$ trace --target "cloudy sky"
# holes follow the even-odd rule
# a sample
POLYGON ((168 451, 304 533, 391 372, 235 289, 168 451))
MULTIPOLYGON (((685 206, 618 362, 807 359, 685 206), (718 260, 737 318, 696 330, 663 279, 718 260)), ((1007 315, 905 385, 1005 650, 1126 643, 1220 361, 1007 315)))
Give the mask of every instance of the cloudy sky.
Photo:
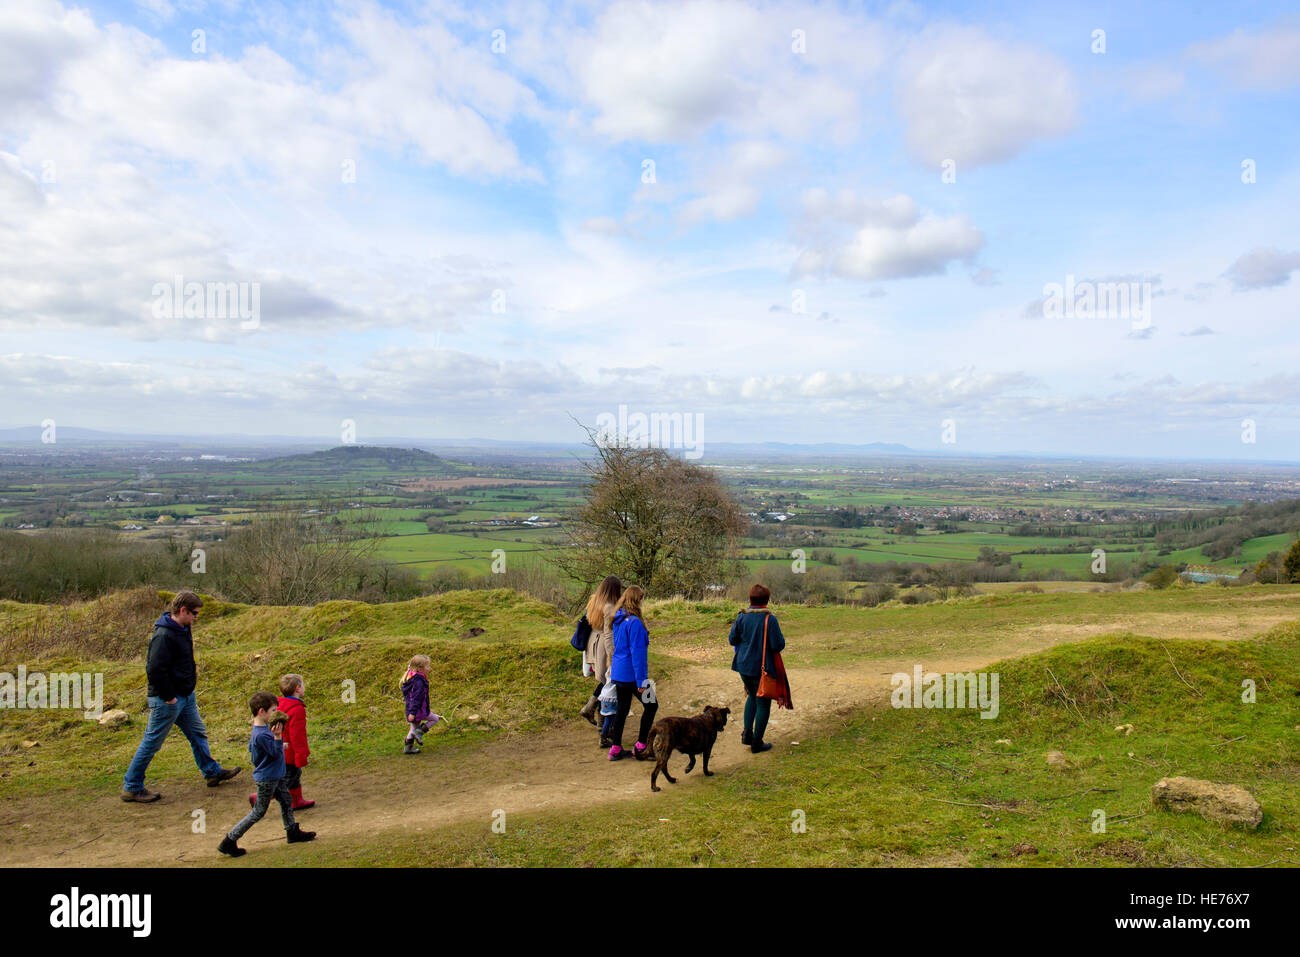
POLYGON ((72 5, 49 0, 6 0, 0 25, 0 428, 40 423, 129 431, 337 436, 344 418, 366 435, 574 441, 604 411, 678 412, 701 417, 707 441, 903 442, 914 448, 1300 460, 1300 19, 1281 2, 1187 12, 1181 4, 978 5, 691 2, 338 4, 171 0, 72 5), (1136 298, 1111 316, 1047 309, 1052 285, 1125 283, 1136 298), (253 318, 171 307, 176 281, 202 289, 242 283, 253 318))

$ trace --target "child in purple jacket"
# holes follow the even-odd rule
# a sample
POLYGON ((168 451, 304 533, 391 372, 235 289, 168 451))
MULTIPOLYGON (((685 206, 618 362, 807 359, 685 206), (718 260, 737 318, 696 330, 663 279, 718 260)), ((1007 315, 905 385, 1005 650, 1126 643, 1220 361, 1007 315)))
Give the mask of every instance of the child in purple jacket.
POLYGON ((406 719, 409 726, 404 745, 403 754, 418 754, 423 741, 423 735, 428 731, 430 726, 441 720, 440 716, 431 712, 429 701, 429 686, 428 677, 431 665, 430 657, 423 655, 417 655, 412 658, 401 685, 405 703, 406 719))

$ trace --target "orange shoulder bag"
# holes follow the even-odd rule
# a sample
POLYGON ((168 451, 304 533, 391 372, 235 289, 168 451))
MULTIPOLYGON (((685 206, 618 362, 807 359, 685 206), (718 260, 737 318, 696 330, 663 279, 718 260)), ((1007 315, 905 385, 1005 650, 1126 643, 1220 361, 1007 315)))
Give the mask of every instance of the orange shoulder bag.
POLYGON ((784 697, 785 687, 778 679, 768 673, 766 668, 767 656, 767 641, 768 621, 771 613, 765 613, 763 643, 763 656, 761 664, 761 675, 756 697, 763 698, 778 699, 784 697))

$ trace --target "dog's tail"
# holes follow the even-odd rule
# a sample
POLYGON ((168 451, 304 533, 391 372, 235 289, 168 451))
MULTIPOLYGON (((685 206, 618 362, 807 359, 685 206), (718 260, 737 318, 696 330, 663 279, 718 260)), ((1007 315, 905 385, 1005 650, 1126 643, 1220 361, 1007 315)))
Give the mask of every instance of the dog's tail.
POLYGON ((655 755, 661 757, 666 755, 669 742, 669 734, 664 728, 656 727, 651 730, 649 737, 649 742, 655 755))

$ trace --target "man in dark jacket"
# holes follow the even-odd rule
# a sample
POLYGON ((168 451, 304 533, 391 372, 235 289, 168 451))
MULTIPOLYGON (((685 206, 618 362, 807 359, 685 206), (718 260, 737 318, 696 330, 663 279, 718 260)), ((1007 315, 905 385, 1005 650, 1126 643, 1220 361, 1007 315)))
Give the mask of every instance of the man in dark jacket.
POLYGON ((146 770, 174 724, 179 727, 191 745, 195 761, 211 788, 238 775, 239 768, 224 770, 210 754, 205 726, 199 713, 195 692, 197 673, 193 652, 191 628, 203 603, 194 591, 181 591, 175 595, 168 612, 163 614, 155 624, 146 664, 150 718, 142 741, 125 775, 122 801, 146 803, 158 800, 162 795, 144 788, 146 770))

